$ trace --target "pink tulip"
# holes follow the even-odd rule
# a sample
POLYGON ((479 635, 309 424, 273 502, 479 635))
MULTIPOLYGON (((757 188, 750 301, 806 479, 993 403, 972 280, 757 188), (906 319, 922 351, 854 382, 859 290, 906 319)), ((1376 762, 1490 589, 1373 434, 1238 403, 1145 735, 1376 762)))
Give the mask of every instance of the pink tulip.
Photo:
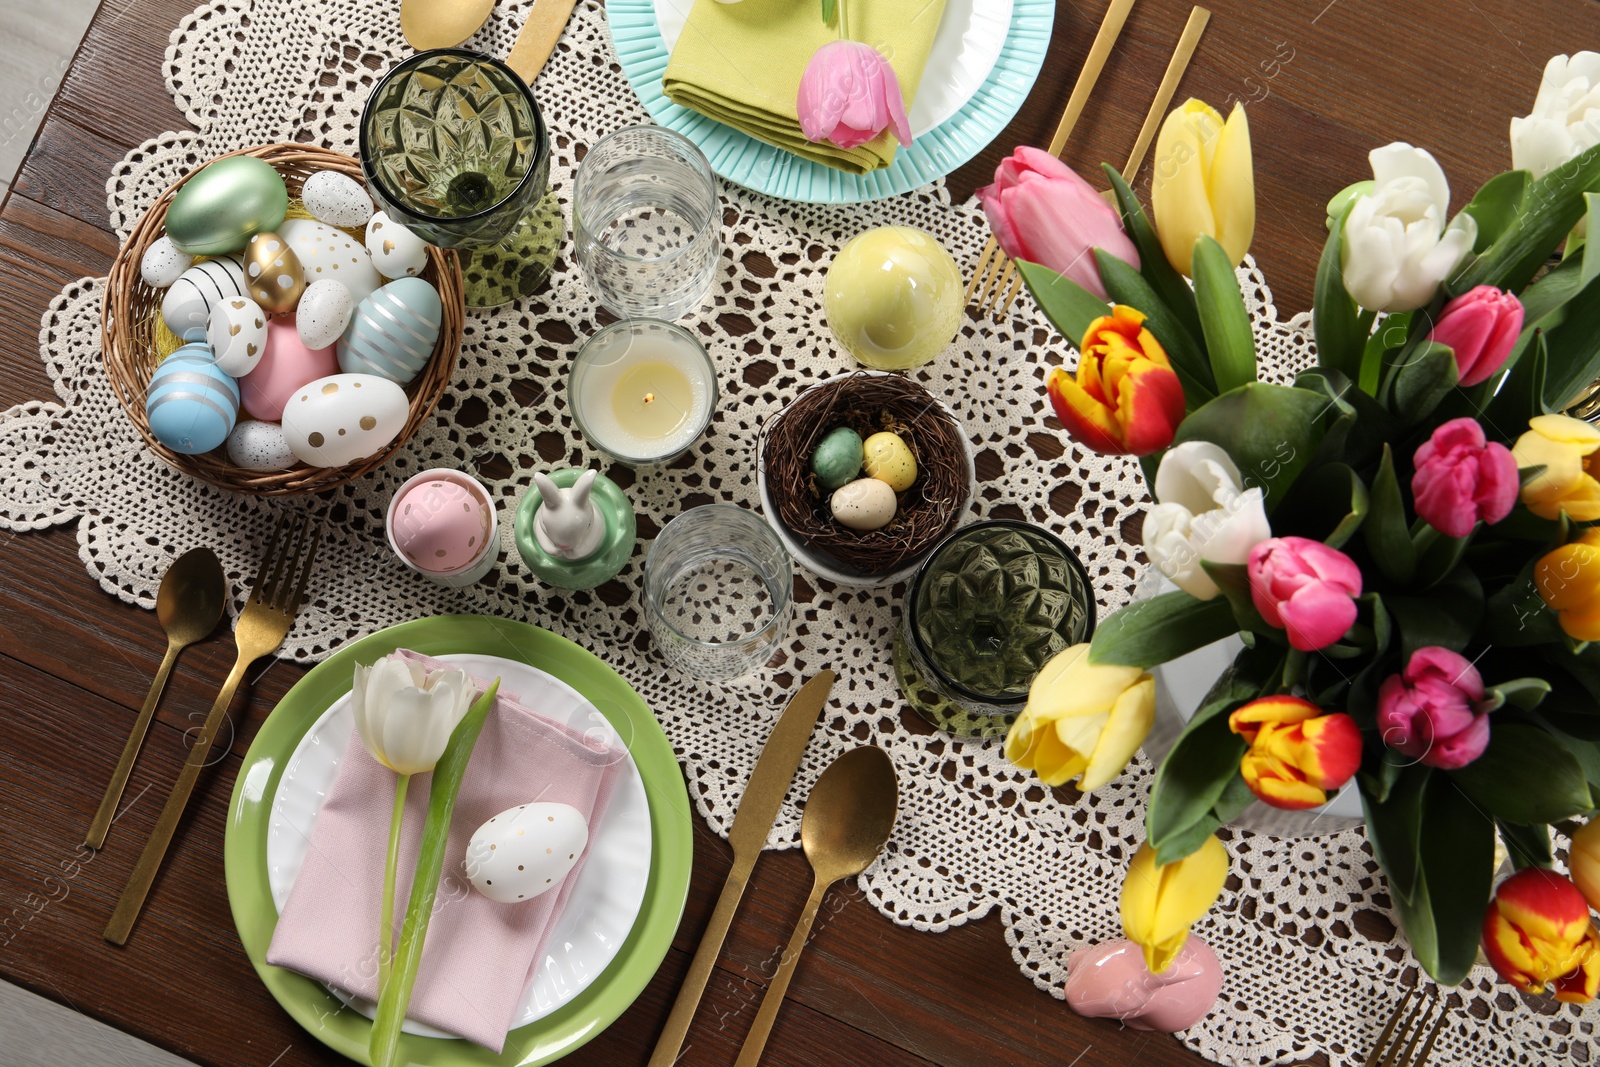
POLYGON ((1482 754, 1489 740, 1488 715, 1482 708, 1486 688, 1472 663, 1457 653, 1438 646, 1427 646, 1414 651, 1401 674, 1388 676, 1380 686, 1377 719, 1382 738, 1388 746, 1427 765, 1451 770, 1471 763, 1482 754))
POLYGON ((1457 365, 1459 385, 1476 385, 1488 379, 1502 366, 1514 346, 1523 326, 1524 308, 1515 295, 1488 285, 1480 285, 1447 302, 1428 339, 1452 348, 1457 365))
POLYGON ((799 124, 804 135, 812 142, 829 141, 842 149, 851 149, 871 141, 888 127, 903 147, 912 145, 912 136, 897 76, 887 60, 872 45, 841 39, 820 47, 809 61, 800 81, 797 104, 799 124))
POLYGON ((997 167, 994 183, 976 191, 998 244, 1009 257, 1036 262, 1064 275, 1102 299, 1107 297, 1092 250, 1098 247, 1137 268, 1141 260, 1117 213, 1094 188, 1053 154, 1023 145, 997 167))
POLYGON ((1265 540, 1251 548, 1247 568, 1254 605, 1268 624, 1284 629, 1293 648, 1303 651, 1319 650, 1339 640, 1356 620, 1357 611, 1354 599, 1362 593, 1362 575, 1356 564, 1342 552, 1306 538, 1290 536, 1265 540))
POLYGON ((1515 505, 1519 491, 1518 467, 1509 449, 1497 443, 1487 443, 1481 424, 1468 416, 1442 423, 1414 455, 1415 473, 1411 483, 1417 515, 1446 536, 1457 538, 1468 536, 1479 519, 1491 525, 1504 519, 1515 505))

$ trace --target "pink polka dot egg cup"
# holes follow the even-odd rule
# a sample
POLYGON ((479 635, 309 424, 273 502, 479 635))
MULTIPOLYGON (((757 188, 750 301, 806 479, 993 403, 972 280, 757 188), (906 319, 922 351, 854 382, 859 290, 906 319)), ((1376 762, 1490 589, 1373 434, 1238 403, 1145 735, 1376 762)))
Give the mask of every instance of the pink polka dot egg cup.
POLYGON ((386 533, 391 550, 407 567, 448 588, 464 588, 481 580, 500 558, 498 511, 495 500, 481 483, 465 473, 447 468, 424 470, 403 483, 392 497, 386 516, 386 533))

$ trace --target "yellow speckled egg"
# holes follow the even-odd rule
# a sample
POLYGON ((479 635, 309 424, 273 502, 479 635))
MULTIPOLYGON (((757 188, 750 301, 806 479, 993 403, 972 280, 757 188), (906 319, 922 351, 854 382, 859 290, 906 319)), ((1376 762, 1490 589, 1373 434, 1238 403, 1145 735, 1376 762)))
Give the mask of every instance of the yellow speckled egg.
POLYGON ((888 484, 896 494, 904 492, 915 482, 918 471, 915 459, 909 447, 901 437, 894 433, 885 431, 874 434, 867 438, 863 445, 863 466, 868 476, 888 484))
POLYGON ((933 236, 914 227, 892 226, 868 230, 851 239, 839 252, 825 277, 823 300, 828 325, 843 347, 864 364, 878 369, 899 370, 918 366, 935 358, 957 336, 964 302, 964 283, 955 261, 933 236))

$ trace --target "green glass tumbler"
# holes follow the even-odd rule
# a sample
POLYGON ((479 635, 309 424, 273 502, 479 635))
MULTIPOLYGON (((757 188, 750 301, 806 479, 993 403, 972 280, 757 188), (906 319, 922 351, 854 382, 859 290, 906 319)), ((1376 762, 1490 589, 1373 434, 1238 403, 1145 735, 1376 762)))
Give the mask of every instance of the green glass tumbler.
POLYGON ((472 50, 449 48, 418 52, 391 69, 369 97, 360 126, 360 154, 369 192, 384 211, 431 244, 457 249, 462 257, 467 305, 494 307, 534 292, 548 277, 565 234, 560 208, 548 186, 550 162, 549 135, 537 104, 525 82, 503 62, 472 50))
POLYGON ((1095 606, 1088 575, 1073 551, 1057 537, 1035 526, 1008 520, 990 520, 960 528, 935 547, 912 580, 894 647, 894 664, 902 693, 913 708, 938 728, 972 737, 1003 733, 1023 708, 1031 681, 1049 658, 1071 645, 1088 640, 1095 624, 1095 606))

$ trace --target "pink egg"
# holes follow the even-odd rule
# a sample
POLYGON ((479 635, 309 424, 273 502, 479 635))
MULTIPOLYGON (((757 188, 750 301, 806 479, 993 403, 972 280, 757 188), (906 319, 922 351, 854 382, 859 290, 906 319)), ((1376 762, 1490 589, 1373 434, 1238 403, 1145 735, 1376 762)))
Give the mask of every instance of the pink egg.
POLYGON ((491 534, 489 515, 477 493, 462 482, 442 473, 436 477, 413 484, 393 503, 391 532, 394 545, 416 569, 432 574, 443 574, 465 569, 477 559, 491 534))
POLYGON ((267 325, 267 336, 262 357, 253 371, 239 379, 243 407, 253 418, 269 422, 281 420, 284 407, 296 390, 317 379, 338 373, 336 345, 314 350, 306 347, 299 338, 293 315, 284 315, 271 318, 267 325))

